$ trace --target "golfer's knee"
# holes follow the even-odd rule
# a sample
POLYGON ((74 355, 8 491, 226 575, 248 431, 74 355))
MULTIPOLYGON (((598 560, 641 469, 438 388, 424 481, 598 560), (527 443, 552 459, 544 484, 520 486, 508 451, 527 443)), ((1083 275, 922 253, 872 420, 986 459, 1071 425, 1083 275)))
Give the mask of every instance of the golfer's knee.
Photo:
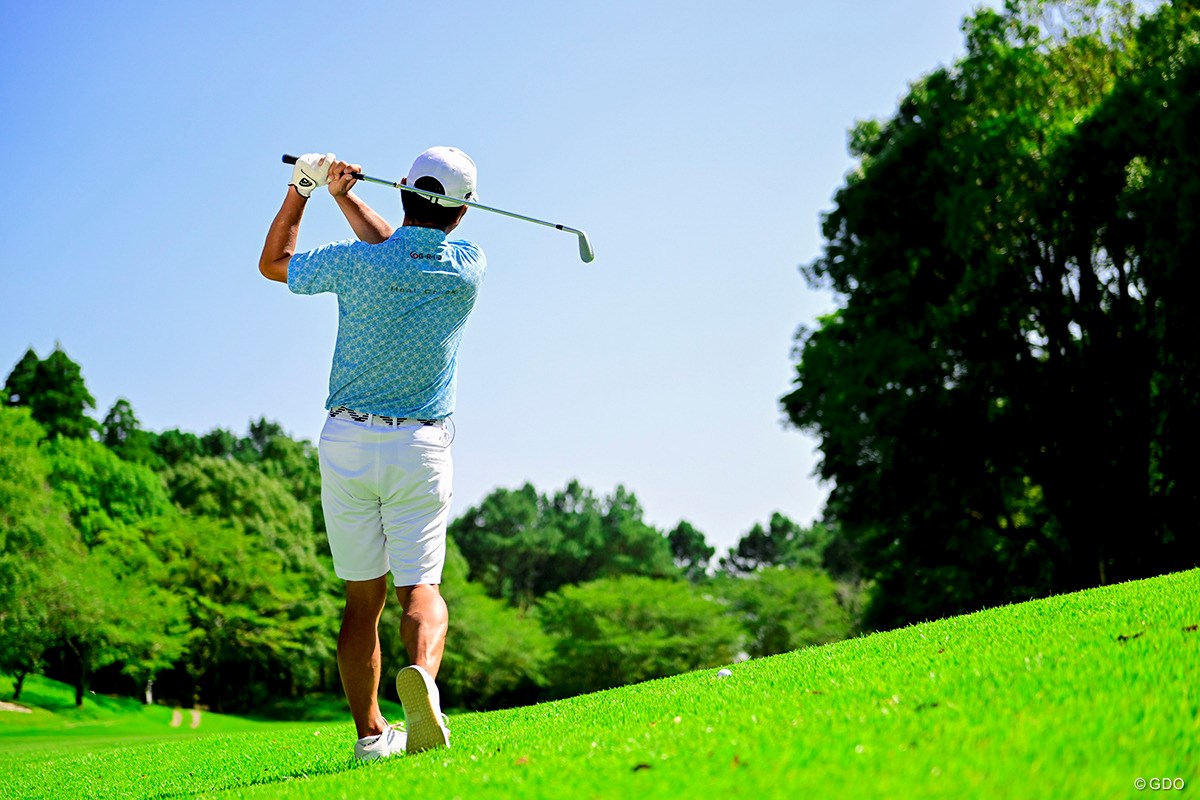
POLYGON ((417 584, 409 586, 396 586, 396 592, 397 598, 406 610, 413 605, 445 603, 440 594, 440 587, 436 584, 417 584))
POLYGON ((402 594, 400 588, 396 589, 403 607, 404 615, 408 620, 422 625, 439 626, 445 626, 448 621, 448 611, 447 606, 436 585, 424 584, 410 587, 403 587, 406 591, 402 594))

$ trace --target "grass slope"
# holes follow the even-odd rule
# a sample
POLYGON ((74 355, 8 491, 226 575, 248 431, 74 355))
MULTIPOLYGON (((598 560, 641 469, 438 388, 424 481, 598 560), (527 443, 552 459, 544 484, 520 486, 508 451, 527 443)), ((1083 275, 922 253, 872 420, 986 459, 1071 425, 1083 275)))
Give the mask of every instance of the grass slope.
POLYGON ((100 753, 80 752, 77 745, 52 753, 11 753, 0 737, 0 797, 358 797, 413 791, 438 797, 697 797, 709 794, 762 797, 1113 797, 1134 795, 1136 778, 1178 778, 1200 787, 1200 629, 1200 569, 1183 573, 1001 608, 733 666, 730 679, 699 672, 533 707, 452 717, 453 748, 356 767, 348 759, 353 730, 346 724, 265 728, 263 732, 133 745, 100 753))

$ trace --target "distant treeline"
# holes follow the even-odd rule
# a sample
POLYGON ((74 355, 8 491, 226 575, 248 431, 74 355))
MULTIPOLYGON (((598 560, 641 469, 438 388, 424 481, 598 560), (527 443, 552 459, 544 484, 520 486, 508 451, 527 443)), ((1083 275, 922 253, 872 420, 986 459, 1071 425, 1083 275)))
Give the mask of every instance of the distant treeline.
MULTIPOLYGON (((334 651, 341 606, 341 583, 333 575, 320 512, 319 469, 313 445, 292 439, 277 424, 259 419, 243 437, 221 428, 204 434, 143 431, 129 402, 119 399, 99 423, 88 415, 94 404, 77 365, 58 347, 44 359, 29 349, 8 377, 0 410, 0 669, 15 676, 18 695, 24 675, 38 670, 75 684, 80 703, 89 689, 243 712, 317 692, 340 692, 334 651)), ((622 487, 602 498, 573 481, 560 491, 544 495, 531 486, 497 490, 453 522, 444 589, 451 611, 451 629, 440 684, 449 707, 489 708, 568 695, 846 638, 855 631, 862 584, 843 543, 825 527, 803 528, 779 514, 754 528, 717 564, 703 534, 685 521, 666 533, 647 524, 635 495, 622 487)), ((391 602, 381 631, 386 662, 394 668, 405 663, 396 604, 391 602)))
POLYGON ((1193 567, 1200 561, 1200 290, 1200 4, 1193 0, 1146 4, 1109 0, 1013 0, 980 9, 965 21, 966 55, 913 83, 891 119, 863 121, 849 135, 857 162, 824 220, 825 252, 803 270, 812 286, 834 291, 841 307, 797 334, 795 389, 782 400, 791 422, 820 438, 820 475, 833 486, 825 514, 861 553, 864 572, 876 582, 867 624, 882 627, 1193 567))

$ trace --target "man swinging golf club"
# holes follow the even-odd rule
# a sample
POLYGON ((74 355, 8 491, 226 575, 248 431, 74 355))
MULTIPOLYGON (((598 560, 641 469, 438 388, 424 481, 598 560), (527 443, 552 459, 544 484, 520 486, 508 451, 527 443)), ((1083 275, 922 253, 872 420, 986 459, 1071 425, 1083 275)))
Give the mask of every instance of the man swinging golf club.
MULTIPOLYGON (((457 354, 463 330, 480 288, 486 264, 481 248, 468 241, 447 239, 468 210, 463 204, 402 191, 404 222, 396 230, 351 192, 362 167, 336 160, 333 154, 309 154, 298 158, 283 205, 269 228, 259 265, 262 274, 299 294, 334 293, 338 296, 339 323, 326 404, 328 414, 319 442, 323 510, 336 573, 345 583, 346 603, 337 647, 340 676, 357 727, 356 758, 367 760, 449 746, 449 734, 435 681, 442 658, 449 615, 440 591, 451 497, 452 465, 447 421, 455 406, 457 354), (398 672, 395 684, 407 718, 404 731, 389 726, 376 702, 382 672, 378 624, 387 597, 386 573, 390 571, 403 612, 401 634, 411 665, 398 672), (312 191, 325 184, 360 241, 335 242, 304 253, 294 253, 301 219, 312 191)), ((463 151, 448 147, 434 147, 418 155, 403 183, 465 201, 476 198, 476 165, 463 151)))

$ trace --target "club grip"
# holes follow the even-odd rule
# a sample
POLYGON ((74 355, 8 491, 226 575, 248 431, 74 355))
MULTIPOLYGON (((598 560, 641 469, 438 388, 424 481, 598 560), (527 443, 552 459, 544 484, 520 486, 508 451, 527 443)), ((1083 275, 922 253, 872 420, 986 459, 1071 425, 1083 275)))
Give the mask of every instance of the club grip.
POLYGON ((282 155, 282 163, 287 164, 293 165, 297 163, 298 157, 293 155, 287 154, 282 155))

